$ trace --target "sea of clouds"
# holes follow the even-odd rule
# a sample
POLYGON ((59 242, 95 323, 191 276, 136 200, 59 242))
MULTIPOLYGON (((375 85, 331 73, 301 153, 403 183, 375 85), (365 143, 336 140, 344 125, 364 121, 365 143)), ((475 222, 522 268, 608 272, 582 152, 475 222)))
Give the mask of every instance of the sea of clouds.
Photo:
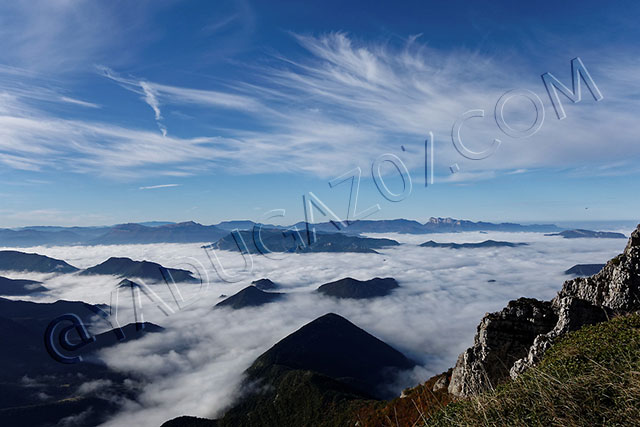
MULTIPOLYGON (((168 267, 194 269, 206 280, 204 285, 177 285, 185 301, 179 310, 166 284, 149 285, 175 311, 167 316, 151 301, 142 295, 144 319, 162 326, 167 330, 102 351, 101 357, 114 370, 133 374, 142 380, 142 391, 136 401, 125 401, 121 411, 104 425, 111 426, 134 425, 156 427, 170 419, 184 414, 205 417, 220 417, 239 395, 243 371, 264 351, 303 325, 328 312, 335 312, 419 362, 419 367, 403 375, 392 386, 397 393, 453 366, 458 354, 471 344, 477 323, 485 313, 501 309, 509 300, 524 296, 545 299, 551 299, 568 277, 562 272, 577 263, 603 263, 622 251, 626 243, 625 239, 565 239, 536 233, 470 232, 465 233, 426 235, 378 234, 369 236, 393 238, 404 244, 372 254, 340 253, 273 254, 275 259, 253 255, 251 272, 238 273, 238 269, 245 264, 240 253, 218 251, 217 255, 227 270, 236 272, 241 279, 233 284, 220 279, 200 244, 169 244, 59 247, 35 247, 21 250, 63 259, 80 268, 87 268, 114 256, 153 261, 168 267), (401 286, 389 296, 371 300, 337 300, 314 293, 319 285, 345 277, 363 280, 375 277, 395 277, 401 286), (279 291, 289 294, 285 300, 260 307, 237 310, 211 308, 226 295, 231 295, 260 278, 269 278, 281 286, 279 291), (465 249, 421 248, 416 245, 431 239, 440 242, 478 242, 489 239, 529 243, 522 247, 465 249)), ((109 304, 119 278, 108 276, 53 275, 0 272, 7 277, 41 280, 51 290, 46 294, 23 298, 46 303, 60 299, 109 304)), ((130 300, 121 294, 118 319, 121 325, 134 321, 130 300)))

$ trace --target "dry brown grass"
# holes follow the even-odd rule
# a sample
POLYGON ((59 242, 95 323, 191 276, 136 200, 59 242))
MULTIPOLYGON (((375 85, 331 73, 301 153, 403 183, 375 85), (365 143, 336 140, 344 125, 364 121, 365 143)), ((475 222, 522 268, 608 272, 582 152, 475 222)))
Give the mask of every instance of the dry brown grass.
POLYGON ((504 384, 495 390, 470 399, 461 400, 451 404, 423 424, 430 426, 630 426, 640 425, 640 315, 617 318, 605 323, 584 328, 569 335, 551 348, 539 366, 530 370, 516 380, 504 384))
POLYGON ((447 393, 446 388, 434 391, 432 386, 443 376, 450 376, 451 371, 434 377, 422 384, 404 391, 404 396, 392 400, 392 401, 368 406, 360 409, 357 414, 358 427, 391 427, 406 426, 411 427, 424 425, 431 416, 445 407, 451 400, 451 396, 447 393))

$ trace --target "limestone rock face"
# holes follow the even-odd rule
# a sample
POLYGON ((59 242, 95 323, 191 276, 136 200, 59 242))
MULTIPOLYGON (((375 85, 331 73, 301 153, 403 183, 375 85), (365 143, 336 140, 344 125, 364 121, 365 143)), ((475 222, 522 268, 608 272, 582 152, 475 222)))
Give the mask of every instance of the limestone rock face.
POLYGON ((509 370, 515 361, 526 356, 536 336, 543 334, 551 330, 558 321, 550 303, 527 298, 522 298, 510 302, 506 308, 499 312, 485 315, 478 327, 473 346, 460 355, 453 371, 448 390, 453 394, 459 396, 464 396, 476 393, 490 388, 509 375, 509 370))
POLYGON ((448 387, 450 381, 450 377, 452 369, 448 369, 450 370, 440 375, 436 382, 434 384, 431 391, 435 392, 439 391, 448 387))
POLYGON ((600 272, 588 278, 577 278, 565 282, 562 289, 552 301, 546 302, 523 298, 510 302, 506 308, 499 312, 485 315, 478 327, 473 346, 460 355, 454 368, 448 390, 452 395, 467 396, 487 390, 509 377, 515 377, 537 363, 555 340, 568 332, 576 330, 583 326, 604 321, 616 314, 626 314, 640 310, 640 226, 633 232, 623 253, 608 262, 600 272))
POLYGON ((624 252, 608 262, 600 272, 590 277, 573 279, 565 282, 562 289, 556 298, 569 296, 588 301, 596 306, 609 308, 616 312, 631 312, 640 309, 640 225, 632 234, 624 252))
POLYGON ((568 332, 576 330, 583 326, 598 323, 607 320, 612 313, 605 308, 596 306, 587 301, 572 297, 556 297, 552 302, 553 311, 557 316, 557 322, 553 329, 545 334, 538 335, 534 340, 526 356, 516 361, 511 368, 509 372, 511 378, 515 378, 532 366, 538 363, 546 351, 553 343, 557 338, 568 332))

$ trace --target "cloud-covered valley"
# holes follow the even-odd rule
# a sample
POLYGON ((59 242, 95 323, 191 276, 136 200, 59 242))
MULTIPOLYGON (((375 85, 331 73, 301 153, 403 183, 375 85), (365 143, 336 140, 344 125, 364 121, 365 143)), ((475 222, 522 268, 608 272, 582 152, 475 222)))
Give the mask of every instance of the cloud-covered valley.
MULTIPOLYGON (((142 299, 145 320, 164 326, 165 331, 103 351, 101 356, 112 369, 143 377, 142 391, 137 401, 126 401, 121 411, 106 425, 158 426, 167 420, 184 414, 207 417, 219 416, 238 395, 242 372, 261 354, 278 341, 303 325, 328 312, 336 312, 416 360, 421 365, 394 385, 398 395, 402 388, 416 384, 452 366, 458 354, 470 344, 477 324, 484 313, 500 309, 511 299, 523 296, 547 299, 552 298, 568 277, 562 272, 577 263, 602 263, 619 253, 624 247, 625 239, 565 239, 534 233, 474 233, 423 235, 386 234, 374 236, 392 238, 405 244, 373 254, 337 253, 278 254, 279 260, 253 255, 253 271, 244 273, 238 282, 229 283, 219 279, 206 254, 199 244, 172 244, 78 247, 37 247, 24 250, 62 259, 80 268, 88 268, 114 255, 157 262, 167 267, 192 269, 198 264, 201 276, 209 278, 209 283, 201 288, 192 284, 179 286, 186 299, 193 298, 183 310, 178 310, 164 284, 150 285, 176 312, 166 317, 149 299, 142 299), (363 280, 375 277, 395 277, 401 286, 389 296, 371 300, 337 300, 312 292, 322 284, 348 276, 363 280), (281 301, 260 307, 238 310, 212 309, 222 294, 231 295, 263 276, 279 284, 288 297, 281 301), (441 242, 477 242, 489 239, 529 243, 522 247, 465 249, 421 248, 416 245, 431 239, 441 242)), ((119 279, 111 276, 50 275, 3 272, 6 277, 41 280, 50 291, 44 295, 27 297, 33 300, 46 302, 64 299, 108 304, 119 279)), ((239 253, 217 252, 222 264, 228 269, 244 265, 239 253)), ((132 302, 124 300, 119 320, 122 325, 134 321, 130 310, 125 309, 132 302)))

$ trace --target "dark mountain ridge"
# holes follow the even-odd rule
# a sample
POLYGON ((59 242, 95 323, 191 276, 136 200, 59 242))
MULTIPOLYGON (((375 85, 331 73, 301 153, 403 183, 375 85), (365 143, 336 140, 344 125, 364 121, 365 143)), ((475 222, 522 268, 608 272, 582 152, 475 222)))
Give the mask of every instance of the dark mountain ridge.
POLYGON ((192 272, 187 270, 167 268, 157 263, 146 261, 136 261, 123 257, 112 257, 102 263, 84 270, 79 275, 114 275, 125 278, 137 278, 146 279, 157 282, 171 281, 171 277, 176 282, 197 282, 198 280, 192 276, 192 272))
POLYGON ((4 277, 0 277, 0 295, 11 296, 21 296, 46 292, 48 289, 42 285, 42 283, 37 281, 21 279, 11 279, 4 277))
POLYGON ((392 347, 358 327, 346 319, 334 313, 329 313, 309 323, 281 340, 257 359, 247 371, 249 377, 259 377, 265 370, 274 365, 315 372, 343 382, 365 393, 376 395, 389 395, 382 387, 392 379, 392 370, 404 370, 413 368, 416 364, 392 347))
POLYGON ((338 298, 363 299, 381 297, 390 294, 392 290, 399 287, 397 281, 393 278, 375 278, 365 281, 361 281, 348 277, 340 280, 321 285, 316 291, 322 294, 338 298))
MULTIPOLYGON (((223 237, 234 229, 249 231, 259 224, 249 220, 224 221, 214 225, 203 225, 190 221, 178 223, 155 221, 94 227, 33 226, 14 229, 0 229, 0 246, 11 247, 26 247, 42 245, 89 245, 122 244, 179 243, 197 243, 214 242, 223 237)), ((447 218, 432 218, 424 223, 408 219, 350 221, 348 226, 339 231, 329 222, 313 224, 318 232, 351 234, 372 233, 394 233, 417 234, 444 233, 469 231, 558 232, 564 229, 551 224, 536 224, 524 225, 513 223, 503 223, 477 222, 447 218)), ((264 230, 284 230, 296 227, 301 233, 307 231, 307 223, 299 222, 291 226, 264 225, 264 230)))
POLYGON ((561 236, 568 239, 581 238, 616 238, 625 239, 627 238, 624 234, 615 232, 594 231, 590 230, 578 229, 571 230, 567 230, 557 233, 545 234, 545 236, 561 236))
POLYGON ((601 271, 605 264, 577 264, 565 271, 564 273, 576 276, 590 276, 596 274, 601 271))
POLYGON ((260 233, 261 242, 256 231, 241 231, 237 233, 231 233, 206 247, 215 249, 235 251, 246 250, 250 253, 254 254, 274 252, 302 253, 323 252, 342 252, 377 253, 376 250, 399 245, 397 241, 389 239, 381 239, 362 237, 341 233, 332 233, 316 232, 316 241, 309 245, 305 231, 301 232, 298 238, 295 233, 280 230, 264 228, 260 233), (242 240, 237 240, 238 233, 242 240))
POLYGON ((216 307, 229 307, 235 309, 239 309, 247 307, 256 307, 282 299, 286 295, 282 293, 266 292, 253 285, 245 288, 235 294, 216 304, 216 307))
POLYGON ((257 288, 264 291, 268 291, 270 290, 277 289, 279 286, 275 283, 269 279, 265 278, 261 278, 263 279, 254 280, 251 284, 257 288))
POLYGON ((33 253, 27 253, 16 251, 6 250, 0 252, 0 271, 36 272, 41 273, 71 273, 79 270, 78 269, 62 260, 51 258, 46 256, 33 253))
POLYGON ((358 405, 391 395, 385 387, 399 371, 413 368, 416 364, 395 349, 337 314, 328 313, 303 326, 280 341, 256 359, 246 372, 245 386, 248 392, 220 420, 209 420, 190 417, 180 417, 165 423, 163 427, 209 426, 253 426, 274 427, 308 425, 321 426, 351 425, 351 405, 358 405))
POLYGON ((432 240, 428 241, 419 245, 420 247, 441 248, 459 249, 472 248, 504 247, 510 247, 527 246, 529 243, 521 243, 523 242, 515 243, 511 242, 490 240, 486 240, 482 242, 474 243, 438 243, 432 240))
MULTIPOLYGON (((60 300, 53 303, 37 303, 0 298, 0 363, 5 369, 0 370, 0 424, 8 426, 27 425, 31 427, 47 427, 66 424, 61 422, 64 418, 85 415, 79 422, 83 425, 99 425, 116 412, 119 404, 110 397, 116 395, 120 398, 135 399, 136 388, 134 379, 108 369, 96 355, 97 351, 120 343, 113 330, 95 336, 96 340, 68 356, 83 355, 83 361, 76 364, 63 364, 54 360, 46 351, 43 338, 47 327, 52 320, 64 314, 71 313, 77 315, 88 328, 92 325, 96 312, 107 307, 94 306, 81 302, 60 300), (102 382, 102 387, 95 391, 81 391, 81 385, 98 381, 102 382)), ((162 331, 160 327, 146 322, 143 329, 137 324, 124 325, 125 341, 138 339, 148 333, 162 331)), ((71 343, 79 342, 77 335, 71 330, 71 343)), ((105 320, 99 320, 101 327, 108 326, 105 320)), ((62 333, 61 328, 66 325, 58 326, 58 334, 62 333)))

